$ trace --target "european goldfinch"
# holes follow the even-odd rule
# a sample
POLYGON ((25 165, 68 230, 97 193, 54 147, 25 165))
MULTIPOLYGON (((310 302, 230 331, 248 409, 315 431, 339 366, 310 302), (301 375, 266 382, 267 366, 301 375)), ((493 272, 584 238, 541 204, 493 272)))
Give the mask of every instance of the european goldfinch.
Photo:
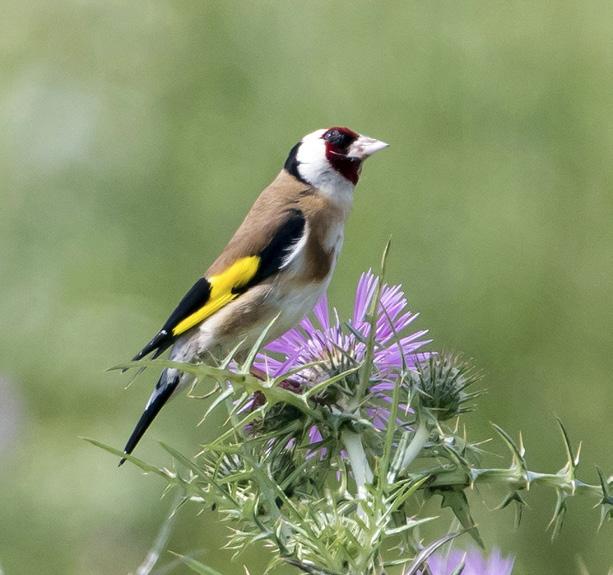
MULTIPOLYGON (((357 133, 345 127, 332 127, 311 132, 292 148, 282 170, 271 184, 265 188, 228 244, 204 275, 188 291, 158 333, 133 359, 138 360, 150 354, 155 358, 172 346, 170 359, 182 362, 196 362, 209 356, 221 357, 241 343, 241 350, 248 350, 274 317, 278 316, 266 337, 273 340, 295 324, 312 309, 329 284, 343 241, 344 225, 351 208, 354 188, 358 181, 363 161, 372 154, 387 147, 386 143, 357 133)), ((164 369, 149 400, 124 449, 125 454, 130 454, 167 400, 192 381, 192 376, 175 369, 164 369)))

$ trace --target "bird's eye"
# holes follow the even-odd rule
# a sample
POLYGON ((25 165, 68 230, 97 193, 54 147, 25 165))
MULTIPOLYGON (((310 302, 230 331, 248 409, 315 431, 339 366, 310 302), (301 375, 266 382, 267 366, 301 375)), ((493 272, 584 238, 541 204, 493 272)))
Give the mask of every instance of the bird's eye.
POLYGON ((337 145, 341 144, 343 138, 343 134, 339 130, 335 129, 328 130, 323 136, 323 139, 332 144, 337 145))
POLYGON ((322 135, 322 139, 328 143, 337 153, 344 152, 354 142, 358 135, 354 132, 346 128, 333 127, 329 129, 322 135))

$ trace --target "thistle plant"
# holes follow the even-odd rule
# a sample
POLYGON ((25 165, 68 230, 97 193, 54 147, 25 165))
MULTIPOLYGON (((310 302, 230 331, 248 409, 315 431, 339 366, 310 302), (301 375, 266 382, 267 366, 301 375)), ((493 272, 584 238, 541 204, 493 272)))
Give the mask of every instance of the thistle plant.
MULTIPOLYGON (((216 511, 228 528, 227 548, 238 558, 249 546, 264 546, 270 553, 269 571, 283 564, 292 566, 299 572, 327 575, 379 575, 394 573, 433 575, 482 575, 511 573, 513 561, 493 552, 486 560, 479 551, 442 553, 443 546, 452 546, 457 537, 471 537, 482 548, 485 540, 472 519, 470 498, 474 487, 484 483, 497 485, 505 492, 499 508, 515 505, 518 525, 529 489, 536 484, 552 489, 557 497, 550 525, 554 538, 562 527, 569 498, 580 494, 593 498, 600 509, 600 524, 613 517, 612 479, 598 469, 599 484, 587 484, 578 478, 579 449, 575 450, 563 423, 559 422, 567 462, 559 471, 546 473, 529 470, 521 434, 517 440, 495 424, 492 428, 509 450, 510 464, 497 468, 482 467, 483 443, 471 439, 462 420, 479 396, 480 371, 458 353, 426 351, 427 333, 423 330, 406 333, 418 315, 410 311, 402 287, 386 285, 381 278, 368 271, 358 281, 353 315, 345 322, 324 298, 302 323, 265 347, 266 329, 244 362, 237 363, 232 353, 217 365, 183 364, 162 360, 125 364, 117 367, 176 367, 197 376, 193 396, 204 397, 198 389, 204 387, 208 403, 203 419, 220 410, 227 414, 226 425, 191 457, 163 444, 175 463, 170 467, 152 465, 130 455, 125 458, 144 471, 157 474, 178 490, 182 501, 216 511), (442 518, 423 515, 423 501, 434 497, 453 511, 455 530, 442 518), (425 541, 422 526, 429 522, 439 529, 440 537, 425 541)), ((183 560, 196 572, 214 574, 214 570, 184 556, 183 560)), ((92 441, 121 457, 124 453, 92 441)))

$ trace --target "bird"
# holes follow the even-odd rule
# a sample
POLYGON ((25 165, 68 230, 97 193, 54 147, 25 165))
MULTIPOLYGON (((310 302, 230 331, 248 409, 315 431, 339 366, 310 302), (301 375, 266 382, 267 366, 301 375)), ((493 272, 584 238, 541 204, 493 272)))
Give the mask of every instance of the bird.
MULTIPOLYGON (((345 223, 352 207, 354 189, 359 180, 364 160, 389 145, 384 142, 361 134, 346 127, 336 126, 311 132, 292 147, 280 173, 260 194, 229 242, 205 273, 194 283, 153 338, 133 357, 134 362, 146 357, 157 358, 169 348, 171 361, 193 363, 233 351, 238 354, 254 346, 263 330, 272 323, 265 342, 274 339, 299 322, 313 307, 328 287, 343 243, 345 223)), ((170 398, 193 381, 193 376, 174 368, 166 368, 162 372, 146 405, 124 448, 124 455, 130 455, 161 409, 170 398)))

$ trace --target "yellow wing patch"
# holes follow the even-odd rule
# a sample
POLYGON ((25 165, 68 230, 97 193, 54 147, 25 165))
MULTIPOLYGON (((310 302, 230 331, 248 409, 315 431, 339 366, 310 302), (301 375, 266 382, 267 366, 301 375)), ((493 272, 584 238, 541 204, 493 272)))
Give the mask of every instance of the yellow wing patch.
POLYGON ((210 296, 206 304, 195 312, 184 319, 175 326, 172 331, 173 336, 178 336, 212 315, 237 297, 239 293, 233 293, 233 290, 247 285, 257 272, 260 261, 259 256, 249 256, 237 260, 220 274, 208 278, 211 288, 210 296))

